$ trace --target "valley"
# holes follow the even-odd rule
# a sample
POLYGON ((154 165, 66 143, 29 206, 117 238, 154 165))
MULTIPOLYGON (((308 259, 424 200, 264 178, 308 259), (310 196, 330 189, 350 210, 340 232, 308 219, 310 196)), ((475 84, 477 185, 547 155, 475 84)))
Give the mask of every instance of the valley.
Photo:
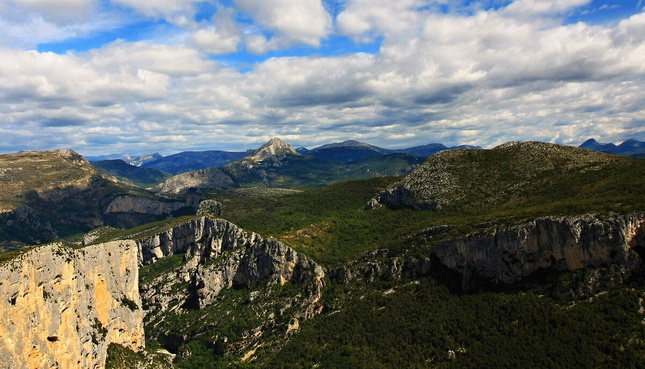
MULTIPOLYGON (((0 272, 10 275, 39 275, 32 266, 37 258, 44 268, 70 271, 48 284, 25 286, 4 282, 7 310, 40 304, 53 311, 68 311, 57 279, 94 297, 103 288, 93 263, 97 256, 118 264, 98 275, 110 274, 114 309, 125 309, 128 327, 109 324, 100 311, 89 309, 82 333, 56 331, 58 315, 29 323, 5 316, 0 329, 36 330, 47 325, 50 333, 37 339, 40 364, 49 365, 84 351, 93 353, 79 367, 131 368, 319 368, 641 367, 645 361, 645 278, 645 159, 538 142, 507 143, 492 149, 459 148, 417 157, 405 152, 377 152, 372 146, 351 142, 320 148, 321 158, 276 139, 218 168, 200 168, 170 177, 168 172, 151 181, 136 181, 113 167, 111 174, 99 171, 74 152, 34 153, 3 157, 3 185, 10 186, 1 199, 4 211, 0 235, 8 252, 0 255, 0 272), (68 350, 51 350, 51 339, 86 342, 68 350), (217 201, 217 215, 197 211, 202 200, 217 201), (84 288, 72 284, 67 277, 91 281, 84 288), (54 253, 57 265, 49 266, 43 253, 54 253), (112 261, 119 249, 123 245, 123 260, 112 261), (80 246, 81 236, 91 230, 93 234, 80 246), (23 248, 55 241, 63 244, 23 248), (31 174, 8 177, 9 171, 31 174), (92 325, 95 313, 102 325, 92 325), (136 337, 136 344, 123 337, 136 337)), ((13 344, 1 338, 0 363, 25 362, 33 353, 6 349, 13 344)))

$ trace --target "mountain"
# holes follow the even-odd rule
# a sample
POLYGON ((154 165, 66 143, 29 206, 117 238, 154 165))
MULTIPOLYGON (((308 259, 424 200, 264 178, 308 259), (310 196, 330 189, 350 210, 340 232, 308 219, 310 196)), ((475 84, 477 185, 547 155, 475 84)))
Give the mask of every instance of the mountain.
POLYGON ((244 158, 228 164, 221 169, 239 185, 245 187, 275 187, 294 188, 313 187, 325 185, 338 180, 341 165, 335 162, 320 160, 308 155, 301 155, 290 145, 278 138, 274 138, 244 158))
POLYGON ((131 165, 139 167, 148 162, 160 159, 164 156, 158 153, 153 154, 149 154, 137 156, 132 156, 125 154, 117 154, 97 156, 88 156, 85 158, 91 162, 105 161, 110 160, 122 160, 127 163, 131 165))
POLYGON ((4 189, 0 195, 0 248, 11 248, 53 241, 59 238, 76 237, 93 228, 103 225, 118 227, 135 226, 155 220, 163 219, 174 214, 181 214, 188 209, 192 212, 197 204, 192 204, 183 198, 159 197, 120 182, 113 177, 98 170, 79 154, 71 150, 55 150, 53 151, 35 151, 12 154, 0 155, 0 185, 4 189))
POLYGON ((422 165, 396 185, 381 193, 373 202, 396 208, 405 207, 420 209, 439 209, 443 207, 476 206, 484 209, 488 207, 509 207, 538 205, 541 201, 575 195, 580 200, 602 202, 602 178, 622 178, 627 184, 645 173, 645 163, 641 160, 619 157, 589 150, 538 142, 512 142, 487 150, 453 150, 440 152, 431 157, 422 165))
POLYGON ((645 156, 645 143, 634 139, 630 139, 625 141, 619 145, 616 145, 612 143, 600 143, 593 138, 586 141, 578 147, 607 153, 609 153, 626 156, 641 157, 645 156))
POLYGON ((153 188, 152 191, 161 193, 184 194, 194 192, 210 191, 216 189, 229 188, 234 186, 234 182, 230 177, 220 170, 216 168, 209 168, 180 174, 168 179, 162 183, 153 188))
POLYGON ((129 164, 122 159, 113 160, 91 161, 91 164, 98 169, 132 185, 144 188, 153 187, 168 179, 172 175, 152 168, 144 168, 129 164))
POLYGON ((352 140, 324 145, 311 150, 299 149, 299 153, 313 156, 319 159, 337 161, 343 163, 349 163, 356 160, 397 153, 401 153, 423 157, 428 157, 438 152, 446 150, 463 148, 480 149, 480 147, 474 146, 466 146, 448 147, 439 143, 435 143, 398 150, 386 149, 365 143, 352 140))
POLYGON ((299 155, 295 149, 290 145, 283 141, 279 138, 275 137, 247 156, 237 162, 242 163, 248 163, 250 165, 268 160, 272 160, 274 161, 279 160, 289 155, 299 155))
POLYGON ((340 143, 334 143, 321 146, 308 151, 306 154, 314 157, 318 159, 335 161, 343 163, 347 163, 355 160, 382 155, 388 153, 394 152, 368 144, 352 140, 348 140, 340 143))
MULTIPOLYGON (((94 244, 81 249, 52 245, 0 254, 0 312, 0 367, 83 366, 101 368, 195 368, 212 367, 297 368, 526 367, 530 368, 639 367, 645 351, 643 317, 645 284, 645 160, 538 142, 509 143, 489 150, 450 150, 434 155, 404 178, 380 177, 342 182, 302 191, 257 192, 244 189, 214 191, 224 219, 193 215, 154 222, 129 230, 100 229, 94 244), (376 195, 400 191, 412 201, 366 211, 363 206, 376 195)), ((277 149, 283 145, 273 143, 247 164, 270 175, 270 168, 282 168, 291 160, 323 161, 277 149)), ((382 155, 404 163, 408 154, 382 155)))
POLYGON ((156 160, 144 163, 142 166, 146 168, 151 168, 166 172, 174 175, 186 172, 213 167, 221 167, 229 163, 247 156, 248 152, 232 152, 213 150, 211 151, 194 152, 190 151, 167 156, 156 160))

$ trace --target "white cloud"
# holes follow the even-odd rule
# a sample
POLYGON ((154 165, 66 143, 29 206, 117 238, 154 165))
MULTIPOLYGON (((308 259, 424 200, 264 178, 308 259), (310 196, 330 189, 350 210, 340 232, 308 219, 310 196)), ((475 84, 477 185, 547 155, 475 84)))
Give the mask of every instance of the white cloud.
POLYGON ((573 9, 571 1, 562 5, 544 4, 532 21, 519 16, 522 3, 497 10, 444 14, 428 10, 414 10, 425 3, 409 0, 398 2, 365 2, 351 0, 339 18, 339 30, 355 38, 384 36, 380 51, 375 54, 357 53, 340 56, 276 57, 256 64, 252 70, 243 73, 211 60, 210 54, 235 50, 244 41, 248 50, 262 53, 285 43, 316 43, 329 32, 323 27, 306 35, 298 28, 286 29, 266 14, 268 7, 251 14, 257 23, 276 32, 272 38, 235 23, 236 15, 232 9, 219 9, 214 18, 200 23, 186 43, 169 44, 117 41, 87 52, 62 55, 0 48, 0 130, 6 138, 0 145, 0 151, 7 151, 19 143, 41 147, 48 143, 73 147, 91 155, 105 149, 135 154, 159 151, 167 153, 191 149, 247 149, 276 134, 297 145, 314 145, 352 138, 388 147, 406 147, 440 141, 448 145, 471 144, 490 146, 511 140, 534 139, 577 144, 592 136, 604 141, 619 141, 631 135, 644 140, 645 63, 645 13, 637 14, 621 22, 595 27, 583 23, 560 25, 552 16, 573 9), (340 26, 343 14, 367 22, 340 26), (39 140, 29 138, 29 132, 41 132, 39 140))
POLYGON ((235 22, 234 17, 235 13, 234 9, 228 8, 220 8, 213 18, 214 27, 210 28, 201 29, 193 33, 191 37, 193 42, 199 49, 211 54, 222 54, 233 53, 237 51, 243 35, 241 27, 235 22))
POLYGON ((77 23, 85 20, 92 15, 98 4, 98 0, 59 0, 55 1, 45 0, 8 0, 14 4, 8 5, 25 11, 39 14, 45 20, 58 24, 77 23))
MULTIPOLYGON (((332 24, 331 17, 324 8, 321 0, 300 0, 295 2, 290 0, 265 0, 260 2, 253 0, 233 0, 242 12, 249 14, 257 24, 275 33, 269 49, 297 44, 305 44, 319 47, 321 38, 325 37, 331 32, 332 24)), ((258 51, 263 49, 267 49, 267 45, 260 46, 261 41, 257 37, 251 39, 251 47, 258 51)))
POLYGON ((531 20, 529 19, 539 16, 558 16, 563 15, 579 7, 587 4, 591 2, 591 0, 515 0, 502 11, 503 14, 507 16, 531 20))
POLYGON ((388 33, 396 33, 407 32, 414 29, 414 25, 418 24, 419 20, 423 17, 423 13, 416 10, 428 5, 433 1, 423 0, 402 0, 398 1, 382 0, 348 0, 344 11, 339 14, 337 18, 337 26, 339 34, 353 37, 367 41, 371 41, 372 37, 382 35, 388 33))

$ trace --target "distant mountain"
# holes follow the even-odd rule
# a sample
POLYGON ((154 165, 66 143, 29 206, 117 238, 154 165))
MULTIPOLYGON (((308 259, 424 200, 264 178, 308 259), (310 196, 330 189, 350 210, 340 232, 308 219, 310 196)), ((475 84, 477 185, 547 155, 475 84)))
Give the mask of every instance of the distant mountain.
POLYGON ((114 160, 93 161, 89 162, 96 168, 130 184, 143 188, 154 187, 172 176, 168 173, 151 168, 144 168, 132 165, 120 159, 114 160))
POLYGON ((352 140, 324 145, 310 150, 302 149, 297 152, 313 156, 320 159, 337 161, 343 163, 348 163, 357 160, 372 157, 397 153, 401 153, 413 155, 421 157, 428 157, 438 152, 451 149, 469 148, 472 149, 481 149, 481 147, 475 146, 466 146, 448 147, 439 143, 435 143, 403 149, 386 149, 365 143, 352 140))
POLYGON ((311 156, 299 154, 292 146, 278 138, 274 138, 247 156, 234 162, 228 164, 222 168, 237 184, 243 187, 252 187, 256 186, 293 188, 322 186, 333 182, 338 176, 340 164, 334 162, 317 159, 311 156))
POLYGON ((221 167, 229 163, 247 156, 248 152, 232 152, 213 150, 211 151, 194 152, 190 151, 167 156, 156 160, 144 163, 142 167, 157 169, 174 175, 186 172, 213 167, 221 167))
POLYGON ((308 151, 306 155, 301 154, 294 148, 278 138, 274 138, 247 157, 226 165, 223 169, 239 186, 246 187, 260 186, 267 187, 306 188, 323 186, 343 181, 385 176, 399 176, 410 172, 426 159, 424 158, 402 153, 389 154, 387 150, 373 155, 364 155, 379 149, 370 145, 352 141, 331 145, 308 151), (323 155, 315 156, 316 152, 330 155, 323 155), (348 160, 358 156, 359 159, 348 160), (336 159, 325 159, 333 156, 336 159))
POLYGON ((634 139, 630 139, 625 141, 619 145, 616 145, 612 143, 601 143, 592 138, 586 141, 578 147, 582 148, 608 153, 626 156, 641 157, 645 156, 645 143, 634 139))
POLYGON ((306 154, 314 157, 318 159, 335 161, 343 163, 348 163, 360 159, 383 155, 396 152, 396 151, 384 149, 365 143, 352 140, 344 141, 344 142, 328 144, 309 150, 306 154))
POLYGON ((355 179, 362 179, 375 177, 392 176, 401 176, 410 173, 424 162, 427 158, 403 153, 390 154, 370 157, 356 160, 351 162, 346 165, 346 172, 355 179))
POLYGON ((132 156, 125 154, 116 154, 97 156, 87 156, 86 159, 91 162, 96 162, 110 160, 122 160, 128 164, 139 167, 148 162, 161 159, 163 156, 157 152, 153 154, 149 154, 137 156, 132 156))

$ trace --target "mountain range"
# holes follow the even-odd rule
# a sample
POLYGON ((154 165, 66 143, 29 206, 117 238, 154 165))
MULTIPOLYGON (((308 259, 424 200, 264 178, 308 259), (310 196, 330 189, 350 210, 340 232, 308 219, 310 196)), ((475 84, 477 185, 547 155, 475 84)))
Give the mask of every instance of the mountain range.
MULTIPOLYGON (((134 181, 98 170, 76 152, 65 150, 0 155, 0 233, 5 251, 0 256, 0 367, 189 368, 306 368, 493 367, 523 368, 640 367, 645 356, 645 301, 645 159, 539 142, 510 142, 491 149, 447 149, 412 164, 408 153, 383 153, 342 162, 349 155, 338 155, 335 160, 315 158, 276 138, 224 166, 186 172, 166 179, 152 191, 135 186, 134 181), (403 163, 409 164, 396 176, 381 174, 403 163), (61 242, 33 248, 18 247, 57 240, 61 242)), ((365 155, 364 146, 353 144, 348 152, 365 155)), ((121 161, 111 168, 116 173, 126 168, 121 161)))

